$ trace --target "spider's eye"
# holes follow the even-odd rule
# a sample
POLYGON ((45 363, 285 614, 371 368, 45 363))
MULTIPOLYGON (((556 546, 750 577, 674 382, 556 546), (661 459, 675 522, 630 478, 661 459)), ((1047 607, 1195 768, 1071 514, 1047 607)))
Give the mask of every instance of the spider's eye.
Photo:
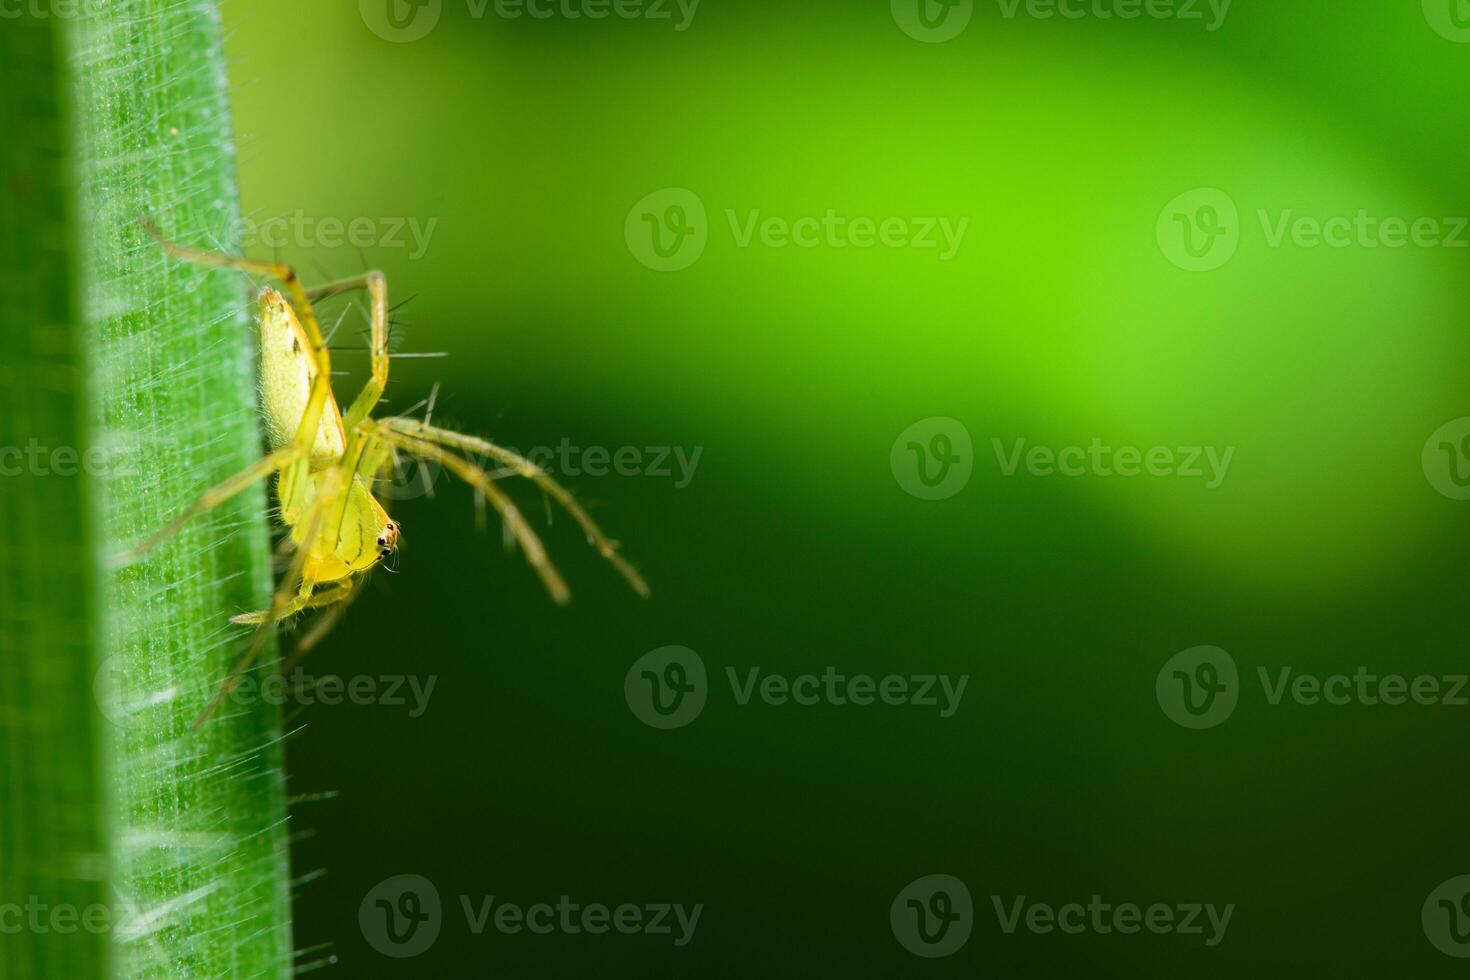
POLYGON ((391 552, 388 548, 384 548, 379 552, 379 556, 381 560, 386 560, 391 556, 391 552))

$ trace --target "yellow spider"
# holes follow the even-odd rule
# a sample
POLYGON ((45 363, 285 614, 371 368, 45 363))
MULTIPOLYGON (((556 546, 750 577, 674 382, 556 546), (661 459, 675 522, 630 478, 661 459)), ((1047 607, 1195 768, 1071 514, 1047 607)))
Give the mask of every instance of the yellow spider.
MULTIPOLYGON (((385 277, 379 271, 307 290, 290 266, 183 247, 169 241, 145 218, 142 225, 174 258, 280 280, 290 298, 267 286, 259 296, 262 403, 272 452, 248 468, 205 492, 190 508, 128 553, 134 559, 177 532, 187 521, 227 501, 260 480, 276 474, 281 521, 288 527, 293 559, 267 610, 233 617, 232 622, 262 626, 250 649, 200 719, 201 724, 231 691, 260 650, 267 626, 311 608, 342 607, 364 575, 396 551, 401 533, 373 492, 373 483, 393 468, 398 453, 437 463, 475 488, 494 507, 556 603, 566 603, 570 592, 533 529, 491 476, 464 454, 492 460, 531 481, 559 502, 580 525, 591 543, 641 596, 649 594, 646 584, 573 497, 532 461, 492 443, 405 417, 372 418, 389 378, 389 313, 385 277), (371 376, 344 414, 330 387, 331 359, 311 302, 357 289, 369 292, 371 376)), ((314 631, 302 645, 303 651, 325 631, 314 631)))

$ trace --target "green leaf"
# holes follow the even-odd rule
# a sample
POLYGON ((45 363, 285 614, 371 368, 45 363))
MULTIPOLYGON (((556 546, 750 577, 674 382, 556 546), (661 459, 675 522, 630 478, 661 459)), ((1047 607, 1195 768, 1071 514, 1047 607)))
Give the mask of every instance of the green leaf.
POLYGON ((246 631, 228 624, 229 615, 268 603, 271 565, 263 487, 203 517, 134 566, 109 572, 111 558, 168 521, 204 489, 257 459, 262 450, 253 393, 254 346, 243 279, 170 261, 137 223, 145 212, 182 242, 237 250, 238 207, 218 14, 214 0, 119 0, 81 4, 79 15, 7 19, 0 34, 0 288, 7 326, 0 358, 0 466, 20 469, 0 478, 0 517, 5 533, 0 576, 0 928, 6 904, 46 907, 17 934, 0 935, 0 976, 287 976, 291 968, 288 850, 279 707, 231 700, 201 732, 190 727, 238 658, 246 631), (105 908, 104 928, 80 926, 90 906, 105 908))

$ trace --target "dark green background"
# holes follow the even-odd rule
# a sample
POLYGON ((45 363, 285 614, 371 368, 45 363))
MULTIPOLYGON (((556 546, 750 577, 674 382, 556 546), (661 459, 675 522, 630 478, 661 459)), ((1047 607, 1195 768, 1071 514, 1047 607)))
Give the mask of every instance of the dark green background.
POLYGON ((1438 216, 1470 214, 1470 49, 1432 31, 1418 0, 1236 2, 1218 32, 1197 21, 1005 18, 995 0, 978 0, 970 27, 947 44, 921 44, 899 29, 886 2, 703 2, 687 32, 650 20, 475 19, 455 0, 426 39, 398 45, 373 34, 352 1, 227 0, 244 201, 251 216, 439 220, 427 250, 330 248, 302 235, 281 254, 322 277, 382 266, 403 309, 402 349, 451 352, 446 360, 396 362, 391 402, 403 410, 443 383, 438 419, 512 445, 704 447, 695 480, 586 476, 568 481, 646 572, 655 597, 636 600, 559 519, 546 535, 576 594, 558 610, 458 486, 395 507, 406 529, 400 575, 379 574, 309 670, 349 675, 436 674, 439 686, 422 718, 390 706, 317 706, 294 712, 289 761, 296 805, 297 874, 326 871, 297 890, 297 947, 329 946, 345 976, 804 976, 1449 977, 1465 969, 1425 940, 1419 907, 1436 884, 1470 870, 1464 815, 1466 707, 1268 705, 1254 671, 1462 673, 1469 505, 1436 494, 1419 463, 1429 433, 1469 411, 1466 249, 1268 248, 1256 214, 1438 216), (694 942, 681 950, 659 937, 469 934, 458 895, 517 901, 705 903, 694 942), (1226 942, 1209 950, 1198 937, 1003 935, 990 909, 991 894, 1049 902, 1236 903, 1226 942), (1228 480, 1212 492, 1191 480, 1001 476, 991 438, 1037 443, 1236 446, 1228 480), (735 247, 724 213, 969 217, 963 248, 947 263, 931 250, 735 247), (723 668, 792 673, 970 674, 955 717, 916 707, 735 705, 723 668), (909 880, 939 871, 965 879, 977 902, 975 936, 952 958, 913 958, 889 931, 888 905, 909 880), (1206 732, 1176 727, 1155 702, 1155 675, 1173 653, 1202 643, 1225 647, 1240 665, 1245 689, 1232 719, 1206 732), (642 653, 672 643, 698 650, 714 678, 704 715, 677 732, 646 728, 623 702, 623 674, 642 653), (442 934, 427 954, 398 962, 373 952, 358 929, 358 903, 378 881, 405 872, 432 879, 446 904, 442 934), (670 185, 694 190, 709 209, 709 248, 683 272, 650 272, 624 245, 623 220, 640 197, 670 185), (888 451, 902 429, 929 415, 958 418, 975 438, 975 476, 944 502, 915 500, 894 481, 888 451), (1240 251, 1222 270, 1188 274, 1160 252, 1154 221, 1178 193, 1221 187, 1241 208, 1240 251))

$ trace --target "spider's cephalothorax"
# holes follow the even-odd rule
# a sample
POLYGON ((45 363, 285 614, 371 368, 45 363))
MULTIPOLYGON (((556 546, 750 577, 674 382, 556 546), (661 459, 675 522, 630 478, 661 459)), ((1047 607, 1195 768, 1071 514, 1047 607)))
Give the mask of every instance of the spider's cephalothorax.
POLYGON ((400 533, 399 527, 392 521, 387 521, 377 541, 380 559, 386 560, 397 550, 399 541, 400 533))
MULTIPOLYGON (((387 289, 383 275, 377 271, 308 291, 289 266, 181 247, 168 241, 146 220, 144 225, 173 257, 212 266, 231 268, 282 281, 286 294, 266 286, 259 297, 262 404, 271 451, 255 464, 203 494, 193 506, 131 552, 136 557, 177 531, 186 521, 226 501, 258 481, 275 475, 281 522, 288 527, 294 557, 267 610, 234 617, 233 622, 265 625, 294 616, 306 609, 333 607, 333 614, 354 595, 357 581, 398 549, 400 531, 372 491, 376 482, 388 476, 401 454, 433 462, 469 483, 497 512, 554 599, 565 603, 569 589, 518 508, 476 460, 489 459, 532 482, 566 509, 586 533, 589 541, 641 595, 648 587, 573 497, 534 463, 494 443, 405 417, 373 418, 389 376, 387 289), (370 377, 344 413, 331 389, 331 360, 312 302, 353 290, 366 290, 370 298, 370 377)), ((200 722, 227 696, 262 647, 263 629, 200 722)))

